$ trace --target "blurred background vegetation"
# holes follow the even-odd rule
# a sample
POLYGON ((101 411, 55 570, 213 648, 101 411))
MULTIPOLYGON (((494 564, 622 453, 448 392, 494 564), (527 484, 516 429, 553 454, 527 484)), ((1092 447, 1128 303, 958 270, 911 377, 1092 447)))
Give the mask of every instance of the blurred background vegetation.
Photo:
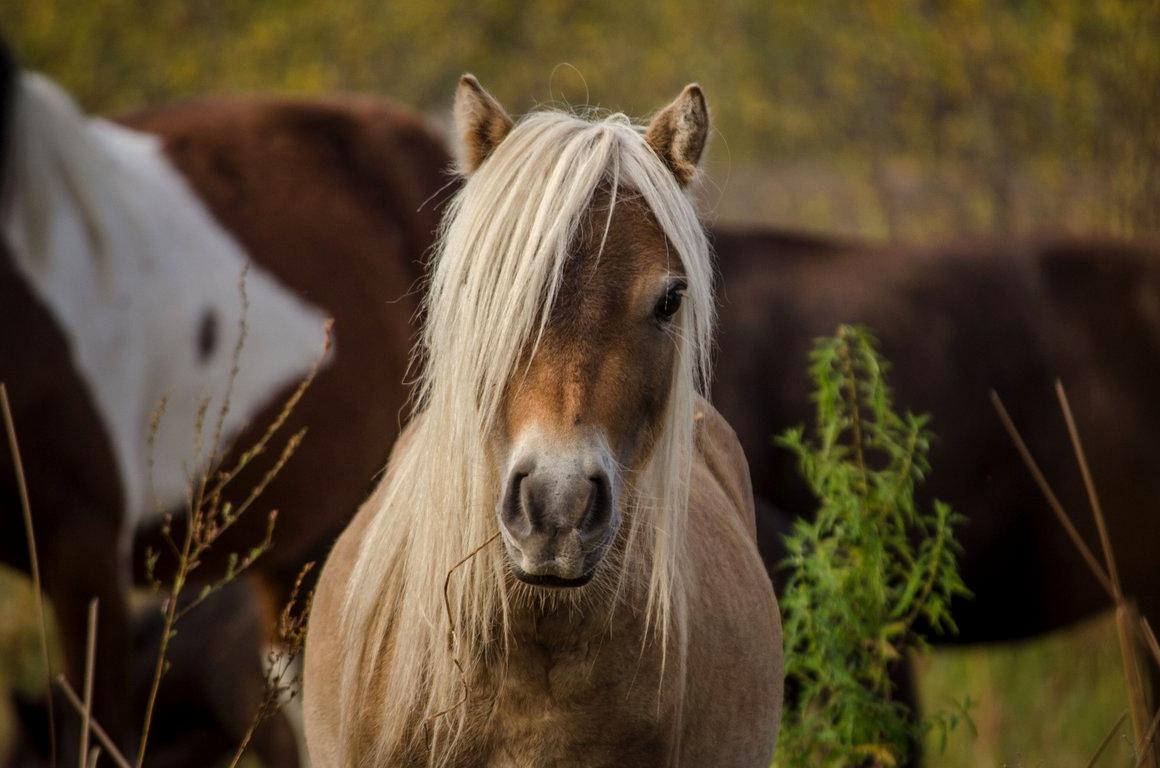
POLYGON ((515 112, 549 101, 586 102, 639 115, 660 106, 692 79, 707 87, 717 129, 706 194, 711 212, 728 221, 754 221, 882 239, 933 240, 953 235, 1053 231, 1139 234, 1160 228, 1160 0, 745 0, 633 2, 614 0, 500 0, 397 2, 350 0, 0 0, 0 23, 25 63, 58 79, 92 110, 109 113, 210 93, 371 91, 386 94, 433 114, 445 114, 457 75, 471 69, 515 112))
MULTIPOLYGON (((595 104, 641 116, 669 101, 687 81, 698 80, 707 89, 716 129, 701 195, 711 221, 761 224, 871 239, 933 243, 952 238, 1057 233, 1156 237, 1160 228, 1160 0, 743 0, 635 2, 620 0, 500 0, 397 2, 382 0, 0 0, 0 30, 26 65, 58 80, 91 110, 109 115, 206 94, 372 92, 392 97, 443 121, 458 74, 472 70, 515 113, 546 103, 595 104)), ((935 706, 971 696, 978 734, 960 731, 936 766, 1083 765, 1126 704, 1112 624, 1098 619, 1067 634, 1015 647, 939 652, 922 661, 921 695, 935 706)), ((12 576, 0 573, 0 688, 33 686, 39 677, 19 660, 32 656, 27 594, 12 576)), ((1123 765, 1127 743, 1116 743, 1099 765, 1123 765)), ((0 703, 0 745, 6 715, 0 703)))

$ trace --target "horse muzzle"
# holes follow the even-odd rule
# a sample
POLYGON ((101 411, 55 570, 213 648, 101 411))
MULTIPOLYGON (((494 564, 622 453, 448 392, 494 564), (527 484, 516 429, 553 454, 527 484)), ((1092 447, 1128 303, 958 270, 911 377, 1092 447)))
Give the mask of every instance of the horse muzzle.
POLYGON ((509 474, 498 512, 501 533, 516 577, 530 585, 562 588, 582 586, 590 580, 614 537, 618 523, 612 480, 601 452, 592 451, 576 456, 528 456, 516 462, 509 474))

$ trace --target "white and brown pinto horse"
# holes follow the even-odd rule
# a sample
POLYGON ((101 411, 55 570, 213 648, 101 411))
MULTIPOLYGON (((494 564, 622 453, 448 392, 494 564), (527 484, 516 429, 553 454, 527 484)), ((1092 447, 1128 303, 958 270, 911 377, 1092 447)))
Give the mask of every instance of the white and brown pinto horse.
POLYGON ((449 208, 427 298, 416 418, 395 447, 386 478, 337 543, 320 579, 305 653, 305 717, 310 757, 318 767, 379 765, 504 766, 768 766, 779 725, 782 686, 780 625, 775 597, 755 547, 753 502, 745 457, 732 430, 700 394, 706 384, 713 319, 712 266, 705 236, 683 187, 694 174, 708 133, 707 111, 700 89, 691 85, 642 132, 620 114, 592 122, 559 112, 536 112, 515 123, 471 76, 462 78, 455 101, 461 172, 470 177, 449 208))
MULTIPOLYGON (((259 575, 276 588, 291 583, 303 560, 320 557, 363 501, 398 432, 414 300, 410 291, 422 272, 418 261, 434 240, 437 204, 422 205, 444 185, 448 159, 437 136, 416 117, 382 100, 343 98, 314 102, 279 100, 210 101, 141 114, 119 124, 86 116, 56 84, 16 67, 4 52, 3 169, 0 258, 0 377, 10 389, 31 496, 46 591, 55 606, 68 676, 78 682, 83 668, 86 606, 92 596, 101 600, 94 706, 97 720, 127 746, 140 715, 128 694, 132 647, 127 591, 142 574, 131 566, 136 537, 160 524, 158 512, 184 510, 188 480, 206 461, 196 450, 199 410, 206 400, 213 415, 227 388, 243 311, 247 333, 222 435, 246 448, 277 411, 284 395, 320 356, 326 317, 334 318, 335 351, 286 429, 309 428, 310 434, 282 477, 264 494, 263 503, 282 512, 274 550, 259 562, 259 575), (149 418, 164 396, 168 406, 156 431, 149 418), (247 308, 238 290, 244 270, 247 308)), ((11 456, 0 445, 0 559, 23 569, 28 565, 11 456)), ((239 522, 200 573, 219 574, 228 552, 244 552, 263 538, 264 513, 239 522)), ((244 495, 270 465, 262 460, 235 482, 244 495)), ((282 766, 295 763, 290 745, 265 757, 282 766)), ((257 648, 237 650, 257 663, 257 648)))

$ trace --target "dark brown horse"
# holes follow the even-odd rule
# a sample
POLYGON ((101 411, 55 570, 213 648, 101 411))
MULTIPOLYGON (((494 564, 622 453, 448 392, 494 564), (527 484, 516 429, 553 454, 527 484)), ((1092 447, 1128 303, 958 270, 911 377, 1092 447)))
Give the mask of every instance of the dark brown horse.
MULTIPOLYGON (((971 520, 959 533, 965 549, 964 576, 975 597, 955 604, 960 643, 1019 639, 1059 628, 1108 607, 1107 598, 1047 506, 996 417, 988 396, 993 387, 1001 396, 1093 551, 1100 547, 1052 385, 1057 376, 1067 388, 1102 499, 1125 587, 1146 614, 1160 619, 1160 585, 1154 559, 1160 539, 1160 516, 1152 513, 1160 496, 1160 452, 1153 434, 1160 424, 1160 251, 1117 242, 995 243, 927 251, 880 248, 772 233, 716 231, 714 239, 724 280, 719 356, 714 398, 735 426, 750 458, 756 494, 793 516, 810 513, 814 506, 789 455, 770 440, 791 425, 813 423, 805 365, 813 338, 832 333, 838 323, 863 323, 878 333, 899 403, 913 412, 931 412, 937 439, 932 450, 933 474, 921 489, 924 496, 944 499, 971 520)), ((764 518, 767 564, 777 561, 772 513, 764 518)))
MULTIPOLYGON (((294 326, 266 321, 258 301, 281 302, 290 321, 333 316, 335 350, 286 428, 309 427, 309 435, 288 468, 262 499, 263 507, 282 511, 273 549, 256 570, 277 602, 304 560, 322 558, 386 462, 407 393, 404 377, 421 257, 432 242, 448 160, 440 140, 421 119, 381 99, 347 97, 313 101, 266 99, 208 101, 139 114, 117 126, 79 119, 63 93, 8 66, 1 79, 10 86, 4 119, 5 213, 9 225, 0 255, 0 378, 9 385, 36 520, 45 588, 56 609, 68 677, 80 681, 86 604, 93 595, 101 599, 95 705, 96 718, 127 745, 139 713, 124 700, 132 646, 127 604, 133 536, 156 545, 157 517, 136 509, 144 479, 124 447, 141 440, 141 421, 109 426, 120 394, 108 382, 121 379, 148 392, 188 355, 195 373, 229 356, 239 274, 228 276, 220 312, 205 310, 184 325, 183 307, 216 267, 200 263, 202 227, 211 246, 252 259, 250 334, 240 377, 268 375, 239 400, 253 407, 235 416, 234 444, 247 447, 273 416, 303 365, 282 365, 286 375, 275 381, 262 363, 289 354, 294 326), (157 313, 157 326, 142 321, 128 326, 155 348, 137 356, 149 363, 128 377, 116 334, 106 356, 84 335, 103 322, 61 299, 76 291, 99 297, 125 282, 112 266, 128 255, 172 269, 174 256, 192 264, 188 286, 168 292, 146 282, 119 301, 157 313), (161 210, 163 238, 150 241, 151 197, 196 201, 196 212, 161 210), (35 271, 76 257, 74 242, 94 246, 81 271, 53 285, 53 269, 35 271), (79 143, 89 164, 77 171, 67 165, 79 143), (32 168, 59 171, 66 182, 55 186, 32 168), (156 352, 175 321, 180 342, 156 352), (162 252, 128 252, 150 242, 169 244, 162 252), (49 120, 52 130, 27 131, 33 120, 49 120), (36 147, 52 161, 36 167, 36 147), (53 218, 58 200, 72 211, 53 218), (141 156, 153 166, 133 166, 141 156)), ((28 568, 10 455, 0 447, 0 559, 28 568)), ((266 515, 257 509, 224 539, 200 572, 219 575, 228 552, 245 551, 261 539, 266 515)), ((235 487, 249 490, 270 464, 259 462, 235 487)))
POLYGON ((724 280, 714 400, 738 433, 749 459, 758 503, 758 527, 766 565, 772 570, 783 557, 781 538, 793 517, 811 514, 816 507, 790 455, 771 440, 791 425, 813 424, 814 415, 805 368, 813 338, 832 334, 839 323, 866 324, 878 334, 900 406, 933 415, 932 474, 920 488, 922 497, 944 499, 970 519, 960 531, 963 575, 975 598, 957 601, 952 609, 961 633, 937 642, 985 642, 1015 640, 1055 630, 1109 607, 1109 600, 1048 507, 997 418, 988 395, 992 388, 998 392, 1093 552, 1101 549, 1052 384, 1057 376, 1066 386, 1102 500, 1124 587, 1154 623, 1160 619, 1160 585, 1156 563, 1160 538, 1160 449, 1156 440, 1160 413, 1160 251, 1146 246, 1107 241, 985 243, 933 250, 895 249, 771 232, 717 230, 714 239, 724 280))

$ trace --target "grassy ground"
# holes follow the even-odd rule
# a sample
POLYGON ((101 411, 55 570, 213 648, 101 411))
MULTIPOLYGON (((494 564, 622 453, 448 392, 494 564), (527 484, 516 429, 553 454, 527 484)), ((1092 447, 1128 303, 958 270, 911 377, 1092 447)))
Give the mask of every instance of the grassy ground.
MULTIPOLYGON (((38 635, 36 629, 33 596, 30 582, 25 578, 0 565, 0 765, 5 765, 5 756, 12 739, 15 725, 8 693, 14 691, 31 694, 44 690, 45 676, 41 660, 38 635)), ((248 757, 241 764, 241 768, 260 768, 260 763, 248 757)), ((61 660, 57 655, 53 660, 54 671, 61 670, 61 660)), ((49 632, 51 637, 55 631, 50 623, 49 632)))
POLYGON ((30 583, 10 570, 0 567, 0 765, 4 762, 2 758, 12 737, 13 715, 8 695, 10 691, 32 692, 43 689, 45 676, 40 659, 39 645, 30 583))
MULTIPOLYGON (((919 660, 920 695, 925 708, 950 707, 950 702, 968 695, 976 703, 972 710, 975 732, 961 727, 940 755, 932 742, 930 764, 949 768, 994 767, 1029 768, 1064 766, 1086 766, 1109 729, 1126 709, 1127 697, 1122 675, 1114 622, 1111 612, 1070 630, 1028 643, 938 651, 919 660)), ((1131 726, 1127 720, 1096 766, 1132 766, 1131 726)))
MULTIPOLYGON (((947 707, 967 696, 975 703, 972 712, 976 732, 960 727, 941 754, 931 741, 928 764, 950 768, 1030 768, 1085 765, 1109 728, 1125 709, 1126 702, 1114 626, 1109 614, 1048 638, 1017 645, 937 651, 919 660, 921 698, 925 708, 947 707)), ((30 592, 24 579, 0 568, 0 695, 15 687, 35 691, 41 679, 30 592)), ((1097 766, 1131 766, 1130 724, 1126 723, 1097 766)), ((11 737, 12 725, 6 697, 0 696, 0 756, 11 737)))

